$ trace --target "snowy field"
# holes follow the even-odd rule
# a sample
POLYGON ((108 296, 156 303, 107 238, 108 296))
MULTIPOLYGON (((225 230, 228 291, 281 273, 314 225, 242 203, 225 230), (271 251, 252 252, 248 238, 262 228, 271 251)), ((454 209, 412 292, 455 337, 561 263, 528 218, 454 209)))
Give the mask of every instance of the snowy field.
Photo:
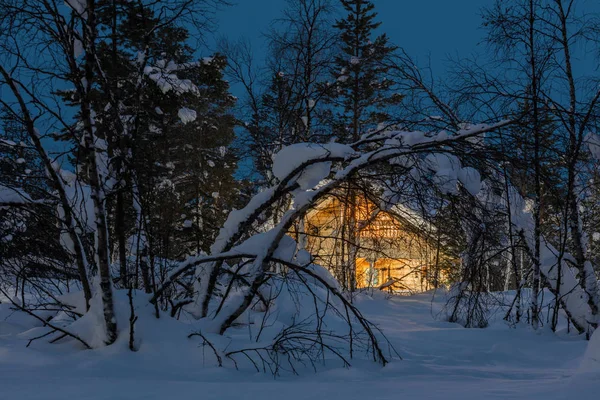
MULTIPOLYGON (((144 336, 137 354, 126 350, 126 343, 120 340, 113 346, 87 351, 75 350, 72 344, 48 344, 42 338, 26 349, 27 337, 35 336, 30 317, 10 313, 6 304, 0 305, 0 400, 39 399, 200 399, 204 400, 253 399, 345 399, 553 399, 592 398, 600 393, 600 337, 595 335, 586 354, 587 342, 579 337, 544 330, 536 333, 525 327, 514 329, 499 321, 486 329, 465 329, 459 325, 437 321, 432 317, 441 309, 440 301, 431 302, 431 293, 408 297, 376 298, 361 297, 359 306, 366 316, 379 325, 403 358, 383 367, 364 361, 357 361, 348 369, 333 365, 322 366, 317 373, 305 369, 299 376, 288 374, 275 379, 269 374, 215 367, 206 349, 192 339, 173 340, 174 336, 184 338, 191 328, 175 321, 162 321, 151 334, 144 336)), ((143 326, 145 330, 152 331, 152 326, 143 326)))

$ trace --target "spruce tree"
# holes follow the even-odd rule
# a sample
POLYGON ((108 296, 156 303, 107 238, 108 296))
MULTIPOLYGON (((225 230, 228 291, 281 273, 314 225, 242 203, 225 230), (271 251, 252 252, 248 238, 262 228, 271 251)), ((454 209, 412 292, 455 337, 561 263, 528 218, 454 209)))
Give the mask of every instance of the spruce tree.
POLYGON ((388 121, 391 117, 389 107, 398 105, 403 97, 394 91, 394 81, 386 77, 389 68, 385 63, 398 47, 390 44, 385 33, 375 36, 375 32, 381 23, 375 21, 376 14, 372 0, 340 0, 346 15, 343 19, 338 20, 334 26, 339 33, 341 44, 340 52, 335 58, 334 82, 329 90, 329 102, 331 106, 331 122, 340 142, 356 141, 367 130, 373 128, 378 124, 388 121))
MULTIPOLYGON (((395 82, 386 76, 389 70, 387 62, 397 48, 390 44, 386 34, 375 35, 380 23, 375 21, 376 15, 373 2, 366 0, 339 0, 347 16, 336 21, 334 28, 339 33, 340 50, 334 59, 333 83, 328 86, 329 119, 334 135, 339 142, 348 143, 355 142, 365 133, 382 123, 389 122, 391 118, 390 107, 398 106, 403 96, 394 92, 395 82)), ((359 254, 358 217, 357 207, 360 190, 356 183, 349 182, 344 197, 343 223, 340 232, 339 245, 336 251, 341 264, 339 280, 351 291, 356 290, 356 260, 359 254)))
MULTIPOLYGON (((232 108, 235 101, 223 76, 226 60, 221 54, 198 59, 190 43, 190 34, 184 26, 164 22, 156 9, 124 0, 105 0, 97 3, 99 37, 96 50, 99 63, 97 83, 92 94, 96 133, 102 145, 97 147, 106 161, 106 195, 113 249, 110 253, 119 255, 121 285, 129 286, 129 278, 139 275, 139 253, 147 254, 151 259, 170 259, 201 250, 206 251, 237 196, 235 174, 237 159, 229 147, 234 138, 232 108), (131 258, 135 254, 135 266, 131 258)), ((63 136, 79 147, 79 135, 63 136)), ((73 161, 81 165, 75 151, 73 161)))

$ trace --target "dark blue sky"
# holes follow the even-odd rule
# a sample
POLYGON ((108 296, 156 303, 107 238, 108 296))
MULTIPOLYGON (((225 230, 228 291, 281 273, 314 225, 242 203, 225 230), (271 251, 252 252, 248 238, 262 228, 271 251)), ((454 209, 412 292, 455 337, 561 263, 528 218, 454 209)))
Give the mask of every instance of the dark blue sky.
MULTIPOLYGON (((482 7, 493 4, 493 0, 375 0, 378 21, 382 22, 381 30, 387 33, 393 43, 403 48, 422 65, 428 62, 429 56, 435 73, 441 73, 445 69, 444 62, 448 57, 467 56, 476 51, 484 35, 481 25, 480 11, 482 7)), ((218 34, 234 39, 246 36, 252 43, 258 61, 264 56, 264 44, 261 34, 266 31, 271 21, 279 16, 286 3, 286 0, 236 0, 236 5, 226 8, 217 15, 219 23, 218 34)))
MULTIPOLYGON (((446 61, 450 58, 464 58, 476 53, 483 54, 485 44, 482 43, 486 32, 481 27, 481 8, 492 5, 495 0, 374 0, 378 15, 377 19, 382 23, 380 30, 387 33, 393 43, 405 49, 410 56, 414 58, 419 66, 423 67, 431 61, 434 77, 444 78, 447 67, 446 61)), ((250 40, 253 46, 256 62, 260 62, 264 56, 265 47, 262 33, 266 31, 271 21, 279 17, 286 4, 286 0, 230 0, 238 4, 221 10, 217 15, 219 25, 217 35, 236 39, 244 37, 250 40)), ((600 12, 600 0, 583 0, 577 3, 585 12, 600 12)), ((594 73, 598 67, 592 58, 584 56, 577 68, 583 67, 586 73, 594 73)), ((233 87, 234 94, 239 96, 238 89, 233 87)))
MULTIPOLYGON (((450 57, 465 57, 476 51, 484 36, 484 31, 480 29, 481 21, 480 13, 481 7, 493 4, 493 0, 375 0, 378 21, 383 22, 379 31, 387 33, 392 43, 405 49, 420 67, 430 62, 436 77, 444 77, 445 61, 450 57)), ((261 35, 268 29, 270 22, 279 17, 286 4, 286 0, 232 0, 238 2, 234 6, 226 8, 217 14, 218 22, 217 37, 224 36, 235 41, 242 36, 251 42, 256 62, 261 62, 265 55, 264 37, 261 35)), ((231 88, 234 95, 243 97, 244 93, 241 87, 235 85, 231 88)))

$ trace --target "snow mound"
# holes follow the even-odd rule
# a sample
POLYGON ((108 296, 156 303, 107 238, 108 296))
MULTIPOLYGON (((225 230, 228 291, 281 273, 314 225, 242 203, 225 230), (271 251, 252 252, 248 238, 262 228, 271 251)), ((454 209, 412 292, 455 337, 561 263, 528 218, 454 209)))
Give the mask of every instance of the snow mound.
POLYGON ((17 188, 11 188, 1 185, 0 186, 0 202, 9 203, 27 203, 33 201, 28 194, 24 192, 17 188))
POLYGON ((581 363, 579 373, 590 374, 596 375, 599 380, 600 378, 600 330, 596 330, 592 336, 589 342, 581 363))
MULTIPOLYGON (((311 264, 306 267, 306 270, 315 276, 319 278, 324 282, 331 287, 336 289, 336 290, 340 291, 342 290, 338 282, 329 270, 317 264, 311 264)), ((314 285, 319 285, 321 284, 318 279, 309 277, 309 281, 314 285)))

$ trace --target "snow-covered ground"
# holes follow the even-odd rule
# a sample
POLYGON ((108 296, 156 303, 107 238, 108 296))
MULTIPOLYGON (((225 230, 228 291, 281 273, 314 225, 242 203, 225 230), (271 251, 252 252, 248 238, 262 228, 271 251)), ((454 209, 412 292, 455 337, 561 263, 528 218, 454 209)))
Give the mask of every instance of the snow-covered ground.
POLYGON ((47 344, 43 339, 35 341, 28 349, 26 337, 34 336, 31 330, 27 336, 21 332, 31 324, 29 317, 9 313, 7 304, 0 304, 0 400, 39 399, 202 399, 282 399, 289 400, 312 399, 463 399, 560 399, 591 398, 600 394, 600 336, 596 335, 588 342, 579 337, 542 330, 536 333, 525 327, 513 329, 498 321, 486 329, 466 329, 456 324, 437 321, 433 318, 440 309, 440 301, 431 302, 431 293, 414 296, 372 299, 364 297, 359 300, 360 309, 374 322, 378 324, 403 358, 383 367, 364 361, 357 361, 348 369, 333 365, 322 366, 316 374, 305 369, 300 376, 284 375, 274 380, 273 375, 213 366, 210 350, 199 346, 197 340, 185 339, 190 327, 175 321, 147 321, 142 328, 153 333, 141 339, 139 352, 133 353, 126 350, 126 340, 120 340, 113 346, 92 350, 75 350, 72 344, 47 344))

